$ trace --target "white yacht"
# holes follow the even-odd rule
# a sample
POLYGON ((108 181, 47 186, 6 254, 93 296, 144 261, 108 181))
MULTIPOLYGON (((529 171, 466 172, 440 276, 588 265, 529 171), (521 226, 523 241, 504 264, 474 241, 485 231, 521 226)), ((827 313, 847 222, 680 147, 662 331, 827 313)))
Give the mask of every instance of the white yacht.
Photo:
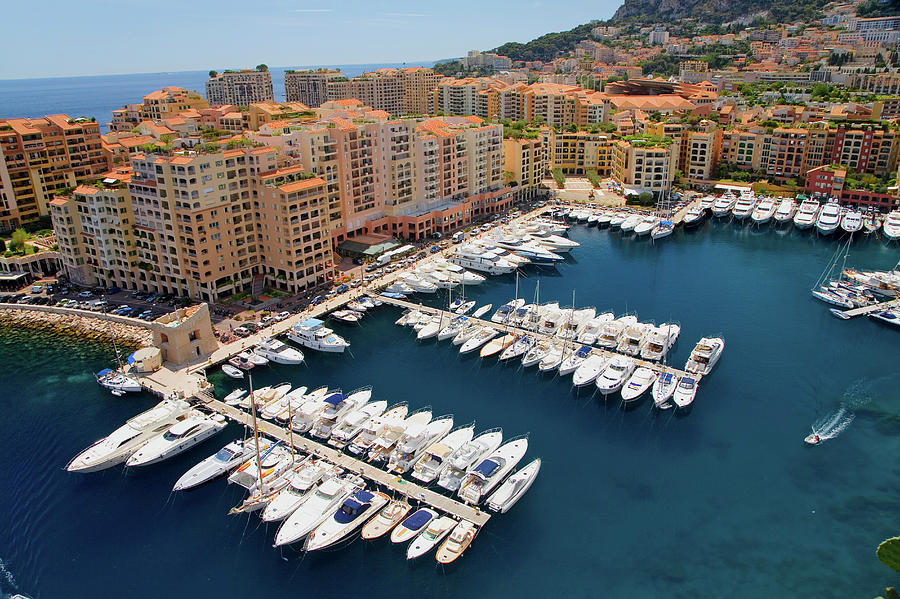
POLYGON ((494 428, 483 432, 474 439, 464 444, 449 455, 446 459, 438 474, 438 486, 452 492, 457 491, 468 470, 481 459, 495 451, 500 445, 502 441, 502 429, 494 428))
POLYGON ((427 425, 432 419, 431 406, 416 411, 401 421, 395 421, 386 426, 381 433, 374 441, 368 452, 368 461, 376 463, 386 462, 394 449, 403 438, 407 430, 427 425))
POLYGON ((425 340, 436 336, 444 326, 443 310, 434 314, 422 327, 417 330, 416 336, 418 340, 425 340))
POLYGON ((439 259, 437 262, 439 268, 447 274, 450 279, 458 282, 464 285, 478 285, 485 281, 485 277, 467 270, 456 264, 450 262, 444 259, 439 259))
POLYGON ((474 322, 466 322, 452 338, 451 343, 454 345, 462 345, 484 328, 484 325, 476 321, 474 322))
POLYGON ((700 225, 703 221, 705 216, 705 212, 703 208, 699 206, 693 206, 687 210, 683 219, 683 223, 686 228, 691 228, 700 225))
POLYGON ((651 232, 651 239, 656 240, 670 236, 674 231, 674 222, 669 220, 662 220, 655 226, 651 232))
POLYGON ((840 205, 836 202, 829 202, 824 205, 819 214, 816 221, 816 227, 819 233, 825 235, 829 235, 835 232, 840 226, 842 215, 840 205))
POLYGON ((224 475, 232 469, 237 467, 252 455, 255 451, 255 445, 252 439, 248 441, 242 440, 236 440, 227 444, 216 453, 206 458, 191 468, 177 480, 173 488, 174 491, 188 490, 224 475))
POLYGON ((571 309, 567 310, 568 317, 564 319, 561 325, 555 333, 556 336, 564 340, 575 340, 583 328, 596 316, 596 311, 593 307, 575 310, 571 309))
POLYGON ((506 324, 514 312, 525 305, 525 300, 521 298, 517 298, 499 307, 492 316, 490 320, 495 323, 502 324, 506 324))
POLYGON ((640 214, 634 214, 629 216, 621 223, 620 228, 623 232, 633 232, 636 226, 641 222, 644 217, 640 214))
POLYGON ((606 312, 594 317, 585 324, 577 336, 577 342, 585 344, 592 345, 596 343, 598 337, 601 332, 604 325, 614 319, 614 315, 610 312, 606 312))
POLYGON ((595 344, 600 347, 610 349, 616 348, 626 328, 637 323, 637 318, 631 314, 606 323, 602 329, 595 344))
POLYGON ((655 227, 659 224, 660 220, 657 216, 650 215, 644 216, 634 228, 635 235, 642 236, 649 235, 655 227))
POLYGON ((719 197, 714 203, 710 209, 714 217, 724 217, 729 215, 737 202, 736 196, 730 191, 727 191, 719 197))
POLYGON ((436 478, 442 469, 447 458, 455 451, 474 438, 474 422, 469 425, 457 429, 451 432, 445 437, 429 445, 415 463, 411 472, 412 477, 424 483, 430 483, 436 478))
POLYGON ((74 457, 65 468, 70 472, 93 472, 105 469, 124 462, 136 451, 151 439, 162 433, 179 420, 186 420, 190 414, 190 406, 186 401, 169 399, 161 402, 152 408, 133 417, 109 435, 97 441, 74 457))
POLYGON ((507 479, 489 498, 487 502, 487 507, 492 511, 502 513, 506 513, 528 490, 533 483, 541 467, 541 459, 537 458, 507 479))
POLYGON ((888 214, 883 223, 882 228, 882 233, 886 239, 893 240, 900 239, 900 210, 894 210, 888 214))
POLYGON ((590 356, 592 349, 590 345, 582 345, 582 346, 568 354, 566 358, 559 364, 559 373, 561 377, 575 372, 586 360, 590 356))
POLYGON ((528 335, 523 335, 517 339, 510 345, 503 350, 499 357, 499 361, 506 361, 518 358, 524 356, 535 344, 535 339, 528 335))
POLYGON ((320 402, 328 393, 328 389, 326 385, 308 393, 306 387, 300 387, 286 394, 274 409, 280 407, 283 409, 275 415, 275 419, 279 422, 284 423, 290 422, 296 414, 300 413, 302 406, 308 402, 320 402))
POLYGON ((775 214, 777 208, 774 198, 766 197, 756 206, 751 215, 752 222, 758 225, 762 225, 771 221, 775 214))
POLYGON ((375 441, 388 427, 401 424, 408 414, 408 404, 405 402, 401 402, 394 405, 382 414, 371 418, 353 437, 347 446, 350 453, 359 456, 365 455, 372 447, 375 441))
POLYGON ((496 337, 483 346, 480 351, 480 358, 486 358, 502 352, 515 343, 517 336, 511 333, 505 335, 496 337))
POLYGON ((609 223, 610 229, 614 230, 616 229, 620 229, 622 225, 625 221, 631 214, 619 212, 612 216, 609 223))
POLYGON ((525 437, 508 442, 501 446, 487 458, 479 462, 474 468, 470 469, 461 483, 457 494, 467 504, 477 505, 512 471, 527 451, 528 439, 525 437))
POLYGON ((313 350, 332 353, 341 353, 350 345, 347 341, 325 326, 323 321, 315 318, 308 318, 302 322, 293 325, 287 335, 288 339, 302 346, 313 350))
POLYGON ((623 333, 617 345, 617 351, 630 356, 638 356, 642 348, 654 327, 652 324, 636 322, 627 327, 623 333))
POLYGON ((258 413, 259 417, 269 420, 275 418, 285 411, 290 411, 302 405, 307 389, 306 386, 291 390, 280 398, 275 398, 264 405, 258 413))
POLYGON ((680 326, 673 323, 668 323, 652 329, 640 351, 640 355, 642 359, 650 361, 656 361, 662 359, 675 343, 680 333, 680 326))
POLYGON ((527 368, 540 363, 546 356, 550 349, 550 342, 543 340, 539 340, 523 355, 522 362, 522 367, 527 368))
POLYGON ((441 516, 430 521, 428 525, 416 536, 407 549, 407 561, 421 556, 435 548, 441 541, 446 536, 456 527, 457 523, 454 519, 448 516, 441 516))
POLYGON ((361 478, 354 476, 346 475, 341 477, 331 478, 320 485, 311 497, 306 500, 282 523, 275 536, 275 546, 283 546, 303 539, 327 518, 352 494, 359 489, 363 488, 363 482, 361 478))
POLYGON ((573 385, 576 387, 581 387, 589 384, 595 381, 598 375, 604 370, 608 363, 609 359, 601 355, 595 354, 588 357, 573 373, 573 385))
POLYGON ((698 382, 695 378, 688 376, 682 376, 679 380, 673 395, 673 401, 678 408, 687 408, 694 400, 697 390, 698 382))
POLYGON ((424 531, 433 520, 438 517, 438 513, 432 509, 422 507, 409 515, 392 530, 390 538, 392 543, 401 543, 409 541, 419 534, 424 531))
POLYGON ((841 228, 846 232, 851 234, 859 231, 863 226, 862 214, 857 210, 852 208, 847 210, 841 220, 841 228))
POLYGON ((491 327, 483 326, 483 327, 463 343, 460 348, 459 353, 466 354, 476 350, 499 334, 497 330, 491 327))
POLYGON ((449 261, 462 267, 494 275, 504 274, 513 272, 517 267, 494 252, 487 251, 481 247, 470 244, 459 246, 456 251, 449 259, 449 261))
POLYGON ((356 390, 348 395, 340 393, 331 394, 325 398, 326 408, 320 413, 318 418, 314 423, 309 432, 312 437, 324 440, 328 439, 337 425, 342 421, 345 416, 354 410, 363 406, 371 399, 372 388, 368 386, 356 390))
POLYGON ((421 277, 411 272, 406 272, 399 275, 398 279, 402 281, 414 289, 414 291, 422 293, 435 293, 437 289, 436 285, 428 280, 421 277))
POLYGON ((220 414, 209 415, 193 410, 189 417, 172 425, 167 431, 153 438, 144 445, 135 453, 130 456, 126 462, 127 467, 143 466, 159 462, 179 454, 191 448, 224 429, 227 423, 226 419, 220 414))
POLYGON ((795 215, 797 207, 793 199, 787 198, 781 200, 774 215, 775 222, 780 224, 783 223, 791 222, 795 215))
POLYGON ((654 404, 657 408, 665 408, 668 404, 668 402, 674 393, 677 382, 677 378, 673 373, 666 371, 662 371, 657 377, 652 387, 652 396, 654 404))
POLYGON ((636 369, 626 383, 621 389, 621 394, 623 401, 627 403, 639 399, 646 391, 650 389, 656 378, 655 373, 650 369, 645 367, 641 367, 636 369))
POLYGON ((693 349, 689 358, 685 366, 685 371, 701 375, 708 375, 719 359, 724 349, 724 340, 721 338, 702 338, 693 349))
POLYGON ((595 382, 596 386, 601 393, 605 395, 613 393, 622 387, 635 369, 635 363, 633 359, 623 356, 617 356, 611 359, 607 366, 597 377, 595 382))
POLYGON ((545 230, 530 232, 528 234, 540 244, 557 253, 563 253, 568 252, 575 248, 580 246, 580 243, 571 240, 552 233, 552 232, 545 230))
POLYGON ((539 364, 539 370, 542 372, 547 372, 552 371, 558 368, 564 359, 566 346, 563 342, 552 342, 549 349, 539 364))
POLYGON ((390 472, 401 474, 407 473, 433 442, 441 440, 453 428, 453 415, 447 415, 436 418, 425 425, 412 425, 406 429, 405 433, 398 441, 395 448, 388 457, 386 469, 390 472))
POLYGON ((751 194, 744 194, 742 193, 740 198, 736 202, 732 210, 732 214, 736 220, 743 220, 751 216, 756 206, 756 198, 751 194))
POLYGON ((253 445, 253 454, 228 476, 228 483, 236 484, 252 492, 256 490, 261 482, 265 486, 275 482, 293 466, 296 460, 292 458, 292 452, 281 442, 274 442, 260 437, 259 442, 260 455, 257 459, 255 443, 252 439, 248 442, 253 445))
POLYGON ((407 295, 413 293, 415 290, 410 286, 401 281, 397 280, 385 288, 385 291, 391 293, 395 293, 403 295, 407 295))
POLYGON ((100 371, 96 374, 96 381, 103 387, 109 390, 114 394, 120 395, 126 392, 138 392, 142 391, 142 387, 139 381, 121 372, 107 368, 100 371))
POLYGON ((448 324, 438 332, 437 337, 438 340, 444 340, 452 338, 459 334, 469 323, 468 317, 460 316, 450 320, 448 324))
POLYGON ((411 509, 409 502, 404 499, 394 499, 389 502, 374 518, 370 519, 366 525, 361 529, 361 538, 368 540, 374 540, 386 534, 400 522, 408 513, 411 509))
POLYGON ((272 362, 283 364, 290 364, 294 365, 303 363, 304 355, 299 351, 274 338, 269 338, 255 347, 254 352, 272 362))
POLYGON ((221 370, 228 376, 232 378, 239 379, 244 379, 244 372, 239 368, 229 363, 221 365, 221 370))
POLYGON ((360 489, 345 500, 340 507, 309 534, 304 544, 304 550, 309 551, 319 550, 339 542, 360 528, 367 520, 373 516, 391 499, 383 492, 360 489))
POLYGON ((812 199, 806 199, 801 204, 793 220, 795 226, 800 229, 807 229, 811 227, 815 224, 820 207, 819 201, 812 199))
POLYGON ((387 407, 387 400, 380 400, 378 401, 370 402, 347 413, 334 427, 331 435, 328 440, 328 444, 339 449, 344 448, 356 435, 360 433, 367 424, 374 418, 384 413, 387 407))
POLYGON ((316 488, 325 481, 343 474, 343 469, 327 462, 323 459, 308 459, 297 470, 287 475, 288 482, 265 507, 260 518, 265 522, 274 522, 281 521, 288 517, 314 495, 316 488))
MULTIPOLYGON (((305 433, 309 431, 315 423, 319 417, 330 404, 325 401, 325 397, 313 399, 304 401, 294 413, 293 417, 290 422, 291 429, 297 433, 305 433)), ((331 392, 328 396, 333 396, 335 392, 331 392)))

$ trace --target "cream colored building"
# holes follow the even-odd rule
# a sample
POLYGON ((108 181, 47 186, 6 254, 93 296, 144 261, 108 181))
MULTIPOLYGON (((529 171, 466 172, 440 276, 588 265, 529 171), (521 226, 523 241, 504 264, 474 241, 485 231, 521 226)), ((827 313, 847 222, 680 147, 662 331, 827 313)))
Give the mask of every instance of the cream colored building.
POLYGON ((648 141, 636 141, 617 140, 614 146, 612 175, 618 182, 639 192, 647 191, 653 193, 657 198, 671 190, 675 170, 674 165, 678 151, 670 145, 660 144, 648 141))
POLYGON ((183 365, 201 360, 207 357, 219 347, 215 338, 208 306, 206 302, 186 308, 180 308, 170 313, 163 315, 150 324, 153 335, 153 345, 160 349, 162 361, 174 365, 183 365))
POLYGON ((238 71, 226 71, 211 77, 206 84, 206 93, 208 102, 212 105, 233 104, 239 106, 248 106, 253 103, 270 101, 274 100, 272 81, 270 72, 266 70, 251 70, 247 69, 238 71))

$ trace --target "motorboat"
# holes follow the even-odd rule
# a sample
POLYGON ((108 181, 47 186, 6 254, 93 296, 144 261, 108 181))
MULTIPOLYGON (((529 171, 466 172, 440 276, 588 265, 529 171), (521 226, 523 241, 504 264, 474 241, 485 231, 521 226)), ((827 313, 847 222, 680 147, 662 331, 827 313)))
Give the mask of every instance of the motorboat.
POLYGON ((470 300, 463 303, 454 309, 453 312, 460 315, 464 315, 470 311, 475 307, 476 303, 474 300, 470 300))
POLYGON ((343 469, 327 462, 323 459, 309 459, 293 472, 287 474, 287 484, 267 503, 261 515, 262 522, 277 522, 286 519, 304 503, 312 497, 319 486, 326 481, 343 474, 343 469))
POLYGON ((331 515, 349 497, 364 486, 361 478, 357 476, 345 475, 327 480, 317 487, 312 496, 307 499, 289 516, 282 523, 275 536, 275 546, 281 546, 296 542, 303 539, 331 515))
POLYGON ((223 373, 232 378, 239 379, 244 379, 244 372, 239 368, 232 365, 232 364, 227 363, 220 366, 223 373))
POLYGON ((450 262, 465 268, 494 275, 504 274, 513 272, 516 266, 496 253, 484 249, 473 244, 465 244, 457 248, 456 252, 449 259, 450 262))
POLYGON ((560 376, 564 376, 573 373, 588 357, 591 353, 592 349, 590 345, 582 345, 563 360, 559 366, 559 372, 560 376))
POLYGON ((816 220, 816 227, 819 233, 825 235, 829 235, 833 233, 839 228, 842 218, 841 208, 837 202, 828 202, 822 208, 816 220))
POLYGON ((638 236, 642 236, 649 235, 660 222, 659 218, 653 215, 649 215, 643 217, 634 228, 634 233, 638 236))
POLYGON ((398 278, 411 287, 415 292, 426 293, 436 293, 437 287, 434 283, 411 272, 401 273, 398 278))
MULTIPOLYGON (((252 484, 249 488, 249 494, 240 504, 229 511, 229 515, 253 512, 267 507, 289 484, 293 475, 305 466, 312 458, 308 456, 298 457, 293 452, 287 451, 287 458, 279 462, 278 466, 272 471, 263 470, 263 476, 252 484)), ((250 462, 254 462, 256 458, 251 458, 250 462)))
POLYGON ((324 520, 317 528, 308 535, 304 544, 304 551, 314 551, 336 544, 347 537, 362 526, 391 500, 383 492, 360 489, 351 496, 344 500, 340 507, 329 517, 324 520))
POLYGON ((418 340, 425 340, 436 336, 442 330, 444 321, 443 312, 439 311, 432 316, 430 320, 426 321, 424 325, 417 331, 416 335, 418 340))
POLYGON ((278 393, 274 394, 276 396, 262 407, 258 412, 259 417, 269 420, 276 418, 284 412, 292 412, 294 408, 299 408, 302 404, 306 395, 308 388, 304 386, 290 391, 279 398, 277 397, 278 393))
POLYGON ((880 310, 869 314, 870 317, 883 323, 895 326, 900 326, 900 310, 894 309, 886 309, 884 310, 880 310))
POLYGON ((515 310, 524 306, 525 300, 521 298, 518 298, 499 307, 491 317, 491 322, 501 324, 506 324, 515 310))
POLYGON ((656 361, 662 359, 675 343, 680 333, 680 326, 673 323, 667 323, 653 328, 647 338, 640 351, 640 355, 642 359, 650 361, 656 361))
POLYGON ((413 288, 402 281, 398 280, 389 285, 384 290, 389 293, 395 293, 403 295, 407 295, 416 292, 413 288))
POLYGON ((362 539, 372 540, 381 537, 389 532, 407 515, 411 508, 410 504, 404 499, 392 500, 373 518, 362 528, 361 535, 362 539))
POLYGON ((718 198, 712 206, 711 209, 713 216, 719 218, 728 216, 733 209, 737 201, 737 197, 729 191, 727 191, 718 198))
POLYGON ((651 369, 644 367, 639 367, 634 372, 623 387, 621 389, 621 394, 623 401, 627 403, 639 399, 644 393, 650 389, 656 379, 656 375, 651 369))
POLYGON ((454 529, 457 523, 454 519, 448 516, 441 516, 431 520, 417 536, 416 536, 407 549, 407 560, 418 558, 431 550, 454 529))
POLYGON ((368 453, 368 461, 376 463, 387 461, 394 449, 404 437, 408 430, 426 426, 432 419, 431 406, 416 411, 401 421, 396 421, 391 423, 383 429, 382 433, 377 437, 368 453))
POLYGON ((517 339, 517 335, 511 333, 501 336, 503 337, 496 337, 490 341, 481 348, 480 355, 481 358, 486 358, 497 354, 503 351, 513 344, 517 339))
MULTIPOLYGON (((276 442, 260 437, 259 442, 259 456, 252 455, 228 476, 228 483, 236 484, 252 492, 258 489, 261 485, 265 487, 278 480, 295 465, 296 458, 289 449, 281 441, 276 442)), ((255 442, 251 441, 255 455, 256 451, 255 442)))
POLYGON ((528 232, 531 237, 541 245, 546 247, 552 251, 558 253, 563 253, 568 252, 582 244, 555 234, 547 230, 528 232))
POLYGON ((797 208, 795 201, 789 198, 786 198, 781 200, 775 213, 774 216, 776 223, 787 223, 792 221, 795 215, 797 208))
POLYGON ((525 368, 538 364, 545 358, 550 349, 550 343, 544 340, 539 340, 525 353, 522 359, 522 366, 525 368))
POLYGON ((669 236, 674 232, 674 222, 669 220, 663 220, 658 223, 651 232, 651 239, 656 240, 669 236))
POLYGON ((366 454, 372 447, 374 443, 388 427, 401 424, 408 414, 408 404, 405 402, 401 402, 394 405, 381 415, 372 417, 353 438, 347 446, 348 451, 354 455, 361 456, 366 454))
POLYGON ((107 368, 100 371, 96 374, 96 379, 99 385, 109 390, 115 394, 122 394, 126 392, 141 392, 143 389, 139 381, 121 372, 107 368))
MULTIPOLYGON (((307 392, 307 387, 300 387, 286 394, 279 403, 278 405, 283 407, 282 411, 278 412, 275 417, 278 422, 285 423, 292 421, 295 415, 301 413, 304 404, 309 403, 312 405, 320 402, 328 394, 329 390, 327 386, 323 386, 311 392, 307 392)), ((266 418, 266 413, 262 415, 266 418)))
POLYGON ((490 311, 492 307, 492 304, 487 304, 483 306, 475 310, 475 311, 472 315, 473 318, 480 318, 490 311))
POLYGON ((469 425, 457 429, 451 432, 444 437, 435 441, 428 446, 414 462, 412 470, 412 477, 424 483, 429 483, 437 477, 443 467, 448 456, 465 444, 471 441, 474 436, 474 422, 469 425))
POLYGON ((485 327, 480 322, 476 322, 467 322, 452 339, 451 342, 454 345, 462 345, 482 330, 485 327))
POLYGON ((529 335, 523 335, 515 340, 512 344, 506 347, 499 356, 499 361, 506 361, 518 358, 524 356, 535 344, 535 339, 529 335))
POLYGON ((611 219, 612 221, 613 213, 609 212, 600 212, 596 220, 597 226, 601 228, 604 227, 609 226, 611 219))
POLYGON ((683 223, 686 228, 691 228, 699 226, 705 218, 705 212, 703 208, 699 206, 693 206, 687 210, 683 218, 683 223))
POLYGON ((857 233, 863 226, 862 213, 854 209, 848 209, 841 219, 841 228, 848 233, 857 233))
POLYGON ((561 342, 551 343, 550 347, 546 354, 539 364, 539 370, 542 372, 547 372, 555 370, 560 366, 565 356, 566 345, 561 342))
POLYGON ((81 452, 68 463, 66 470, 70 472, 80 472, 84 473, 99 471, 122 463, 151 439, 168 430, 174 423, 188 419, 191 414, 189 404, 183 400, 167 399, 150 409, 131 418, 123 425, 105 437, 97 441, 81 452))
MULTIPOLYGON (((325 397, 313 399, 304 401, 294 413, 290 423, 291 428, 294 432, 303 434, 309 432, 322 413, 327 409, 330 404, 325 401, 325 397)), ((331 392, 328 396, 334 396, 335 392, 331 392)))
POLYGON ((452 280, 465 285, 479 285, 485 281, 486 277, 467 270, 460 266, 442 259, 438 261, 439 268, 452 280))
POLYGON ((611 230, 620 229, 622 225, 625 221, 630 215, 626 213, 622 213, 620 212, 611 217, 609 224, 611 230))
POLYGON ((597 354, 593 354, 586 358, 573 373, 573 385, 577 387, 581 387, 594 382, 597 377, 600 373, 608 365, 608 358, 597 354))
POLYGON ((220 414, 209 415, 193 410, 189 417, 172 425, 167 431, 152 438, 136 452, 129 457, 126 462, 126 467, 146 466, 175 456, 193 447, 224 429, 227 423, 226 419, 220 414))
POLYGON ((617 346, 617 351, 630 356, 638 356, 642 348, 654 327, 651 324, 636 322, 626 328, 621 337, 617 346))
POLYGON ((359 434, 372 419, 384 413, 387 407, 387 400, 380 400, 378 401, 370 402, 347 413, 333 428, 331 436, 328 440, 328 444, 339 449, 343 449, 357 434, 359 434))
POLYGON ((631 314, 608 322, 604 325, 599 336, 595 344, 600 347, 610 349, 615 349, 623 335, 626 328, 637 323, 637 318, 631 314))
POLYGON ((367 312, 368 307, 360 302, 356 301, 351 301, 346 304, 346 308, 353 311, 361 314, 367 312))
POLYGON ((580 332, 588 322, 594 318, 597 311, 593 308, 578 309, 580 310, 571 309, 565 310, 568 317, 563 320, 562 325, 555 331, 555 336, 567 341, 575 340, 580 332))
POLYGON ((425 530, 434 519, 438 517, 438 513, 432 509, 428 508, 419 508, 400 522, 391 532, 390 539, 392 543, 401 543, 409 541, 425 530))
POLYGON ((271 386, 264 387, 254 391, 243 398, 238 405, 245 409, 250 409, 252 400, 255 404, 258 411, 262 412, 266 406, 281 399, 290 392, 291 388, 290 383, 281 383, 273 387, 271 386))
POLYGON ((559 309, 558 304, 553 304, 543 306, 541 310, 541 317, 538 324, 537 332, 544 335, 554 335, 563 323, 565 312, 559 309))
POLYGON ((269 338, 255 347, 254 352, 270 361, 281 364, 289 364, 294 365, 303 363, 304 357, 303 353, 293 348, 274 338, 269 338))
POLYGON ((506 513, 528 490, 533 483, 541 467, 541 459, 537 458, 509 477, 488 499, 487 506, 491 511, 502 513, 506 513))
POLYGON ((318 439, 327 440, 338 423, 349 413, 365 404, 371 399, 372 387, 364 387, 349 394, 335 393, 326 396, 324 400, 327 405, 309 431, 310 436, 318 439))
POLYGON ((462 344, 459 351, 462 354, 467 354, 479 348, 498 335, 499 333, 495 328, 484 326, 462 344))
POLYGON ((328 315, 333 319, 349 323, 357 323, 361 320, 362 316, 360 313, 349 310, 339 310, 332 312, 328 315))
POLYGON ((660 372, 653 384, 651 393, 654 403, 657 408, 664 408, 668 403, 674 393, 677 382, 677 377, 672 373, 664 370, 660 372))
POLYGON ((693 401, 697 391, 698 381, 694 377, 688 376, 682 376, 679 380, 673 395, 673 401, 678 408, 687 408, 693 401))
POLYGON ((711 371, 719 359, 724 349, 724 340, 721 338, 707 338, 705 337, 700 340, 692 351, 690 356, 685 366, 685 371, 705 376, 711 371))
POLYGON ((595 344, 598 336, 601 332, 604 325, 614 319, 614 315, 610 311, 596 316, 584 324, 576 339, 580 343, 590 345, 595 344))
POLYGON ((814 225, 820 209, 820 202, 813 199, 807 199, 802 201, 798 210, 793 220, 794 225, 799 229, 808 229, 814 225))
POLYGON ((631 375, 635 368, 635 364, 634 360, 625 356, 621 356, 617 355, 612 358, 606 367, 597 377, 595 383, 597 388, 602 394, 607 395, 619 390, 625 383, 631 375))
POLYGON ((457 491, 468 470, 481 459, 497 450, 502 441, 502 429, 494 428, 484 432, 455 450, 444 460, 444 464, 438 473, 438 486, 452 492, 457 491))
POLYGON ((406 430, 387 459, 386 471, 398 474, 407 473, 433 442, 439 441, 453 428, 453 415, 446 415, 437 418, 426 424, 412 424, 406 430))
POLYGON ((255 367, 260 366, 266 366, 270 361, 266 358, 249 350, 247 350, 241 353, 236 356, 242 358, 246 361, 250 363, 255 367))
POLYGON ((173 487, 173 491, 182 491, 196 487, 224 475, 244 462, 255 452, 253 441, 236 440, 227 444, 214 454, 206 458, 192 467, 179 478, 173 487))
POLYGON ((757 202, 754 196, 748 194, 746 195, 742 194, 740 198, 736 202, 732 210, 732 214, 736 220, 743 220, 750 217, 756 207, 757 202))
POLYGON ((304 347, 317 351, 332 353, 341 353, 350 345, 345 339, 334 333, 332 329, 325 327, 323 321, 315 318, 308 318, 302 322, 293 325, 286 335, 289 340, 304 347))
POLYGON ((777 207, 774 199, 772 198, 766 197, 755 207, 750 216, 753 223, 759 225, 765 224, 771 221, 775 214, 777 207))
POLYGON ((478 531, 477 527, 472 523, 467 520, 461 520, 455 527, 449 536, 443 542, 440 546, 436 554, 436 559, 438 563, 445 564, 451 563, 460 557, 473 541, 478 531))
POLYGON ((620 228, 623 232, 633 232, 637 225, 641 222, 644 217, 640 214, 634 214, 629 216, 621 223, 620 228))
POLYGON ((241 400, 245 397, 248 392, 247 389, 238 388, 233 391, 225 396, 222 401, 227 405, 234 406, 239 404, 241 400))
POLYGON ((460 316, 454 318, 443 328, 438 332, 437 337, 438 340, 444 340, 452 338, 459 334, 469 323, 469 319, 464 316, 460 316))
POLYGON ((515 467, 527 451, 528 443, 527 437, 510 441, 501 446, 487 458, 480 461, 474 468, 470 469, 461 483, 457 494, 463 502, 473 505, 479 504, 515 467))
POLYGON ((711 210, 711 209, 717 200, 716 196, 712 195, 706 195, 701 198, 699 202, 699 207, 703 210, 711 210))
POLYGON ((882 233, 885 238, 889 240, 895 240, 900 239, 900 210, 894 210, 887 215, 882 225, 882 233))

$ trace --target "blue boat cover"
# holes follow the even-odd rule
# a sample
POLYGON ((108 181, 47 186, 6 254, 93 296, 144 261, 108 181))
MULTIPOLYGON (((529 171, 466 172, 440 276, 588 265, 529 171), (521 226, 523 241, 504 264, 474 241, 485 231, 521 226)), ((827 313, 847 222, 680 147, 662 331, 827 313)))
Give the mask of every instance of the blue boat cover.
POLYGON ((112 372, 112 370, 108 368, 107 368, 100 371, 95 375, 98 377, 102 377, 112 372))
POLYGON ((662 225, 669 226, 673 226, 673 222, 668 220, 665 220, 661 222, 662 225))
POLYGON ((662 378, 663 383, 666 384, 672 383, 671 382, 673 378, 673 374, 671 373, 663 373, 662 378))
POLYGON ((371 492, 364 490, 360 490, 354 495, 354 499, 361 503, 366 503, 370 501, 374 496, 371 492))
POLYGON ((277 447, 282 444, 282 440, 279 440, 263 453, 260 457, 260 459, 265 458, 270 453, 277 447))
POLYGON ((577 350, 576 354, 581 357, 585 357, 590 353, 591 349, 591 347, 586 345, 583 345, 582 347, 577 350))
POLYGON ((519 315, 524 315, 529 310, 527 309, 523 307, 524 308, 519 308, 516 310, 516 314, 519 315))
POLYGON ((499 468, 500 464, 492 459, 486 459, 479 464, 475 469, 475 472, 481 474, 485 477, 489 477, 499 468))
POLYGON ((419 509, 403 521, 402 526, 412 531, 416 531, 432 520, 433 514, 424 509, 419 509))
POLYGON ((133 364, 135 361, 135 357, 134 357, 136 352, 134 352, 127 357, 126 362, 128 364, 133 364))
POLYGON ((332 405, 338 405, 348 397, 341 393, 335 393, 325 397, 324 401, 332 405))
POLYGON ((687 377, 682 377, 681 382, 686 384, 690 386, 694 386, 695 381, 693 378, 687 377))
POLYGON ((312 328, 320 326, 323 324, 323 321, 318 319, 313 318, 309 318, 301 323, 301 326, 312 328))

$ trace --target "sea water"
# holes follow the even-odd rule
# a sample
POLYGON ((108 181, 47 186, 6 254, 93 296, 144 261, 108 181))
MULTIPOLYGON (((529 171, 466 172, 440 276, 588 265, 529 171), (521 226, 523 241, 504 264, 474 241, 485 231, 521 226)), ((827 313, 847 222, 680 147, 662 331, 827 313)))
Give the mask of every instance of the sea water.
MULTIPOLYGON (((839 321, 808 293, 839 242, 812 234, 715 222, 655 243, 596 228, 574 225, 569 236, 582 244, 558 268, 526 268, 518 282, 518 295, 530 301, 540 280, 540 300, 576 305, 637 314, 641 320, 680 322, 683 331, 670 361, 680 368, 700 336, 723 334, 727 349, 712 374, 704 378, 690 412, 653 412, 646 397, 634 408, 620 409, 619 398, 572 392, 571 380, 461 354, 448 342, 417 342, 411 330, 392 324, 401 311, 385 306, 370 311, 360 325, 333 325, 353 345, 343 356, 306 351, 306 365, 256 368, 255 386, 288 381, 297 386, 352 389, 373 384, 375 400, 408 401, 412 409, 431 405, 435 414, 454 413, 457 425, 477 420, 477 431, 501 425, 506 438, 530 432, 527 461, 542 456, 544 465, 532 489, 506 514, 494 516, 461 559, 447 568, 436 565, 431 555, 409 564, 403 546, 357 539, 337 549, 305 555, 297 547, 272 548, 276 526, 261 524, 258 515, 226 516, 242 498, 241 490, 220 480, 188 493, 172 494, 171 485, 191 466, 243 432, 236 425, 181 456, 144 468, 79 475, 63 470, 74 454, 157 401, 148 395, 111 396, 93 381, 91 373, 111 364, 111 347, 9 330, 1 331, 0 435, 5 450, 0 470, 0 591, 48 598, 85 596, 151 598, 175 591, 182 596, 427 596, 594 597, 873 597, 897 578, 875 558, 876 544, 900 530, 900 416, 897 412, 897 332, 865 318, 839 321), (812 423, 843 404, 853 407, 857 418, 842 435, 817 448, 803 443, 812 423)), ((890 268, 897 260, 898 248, 874 239, 854 242, 848 263, 867 268, 890 268)), ((466 289, 467 297, 498 305, 515 295, 516 278, 509 274, 466 289)), ((219 398, 242 383, 210 370, 219 398)), ((443 292, 422 300, 435 305, 448 301, 443 292)))

